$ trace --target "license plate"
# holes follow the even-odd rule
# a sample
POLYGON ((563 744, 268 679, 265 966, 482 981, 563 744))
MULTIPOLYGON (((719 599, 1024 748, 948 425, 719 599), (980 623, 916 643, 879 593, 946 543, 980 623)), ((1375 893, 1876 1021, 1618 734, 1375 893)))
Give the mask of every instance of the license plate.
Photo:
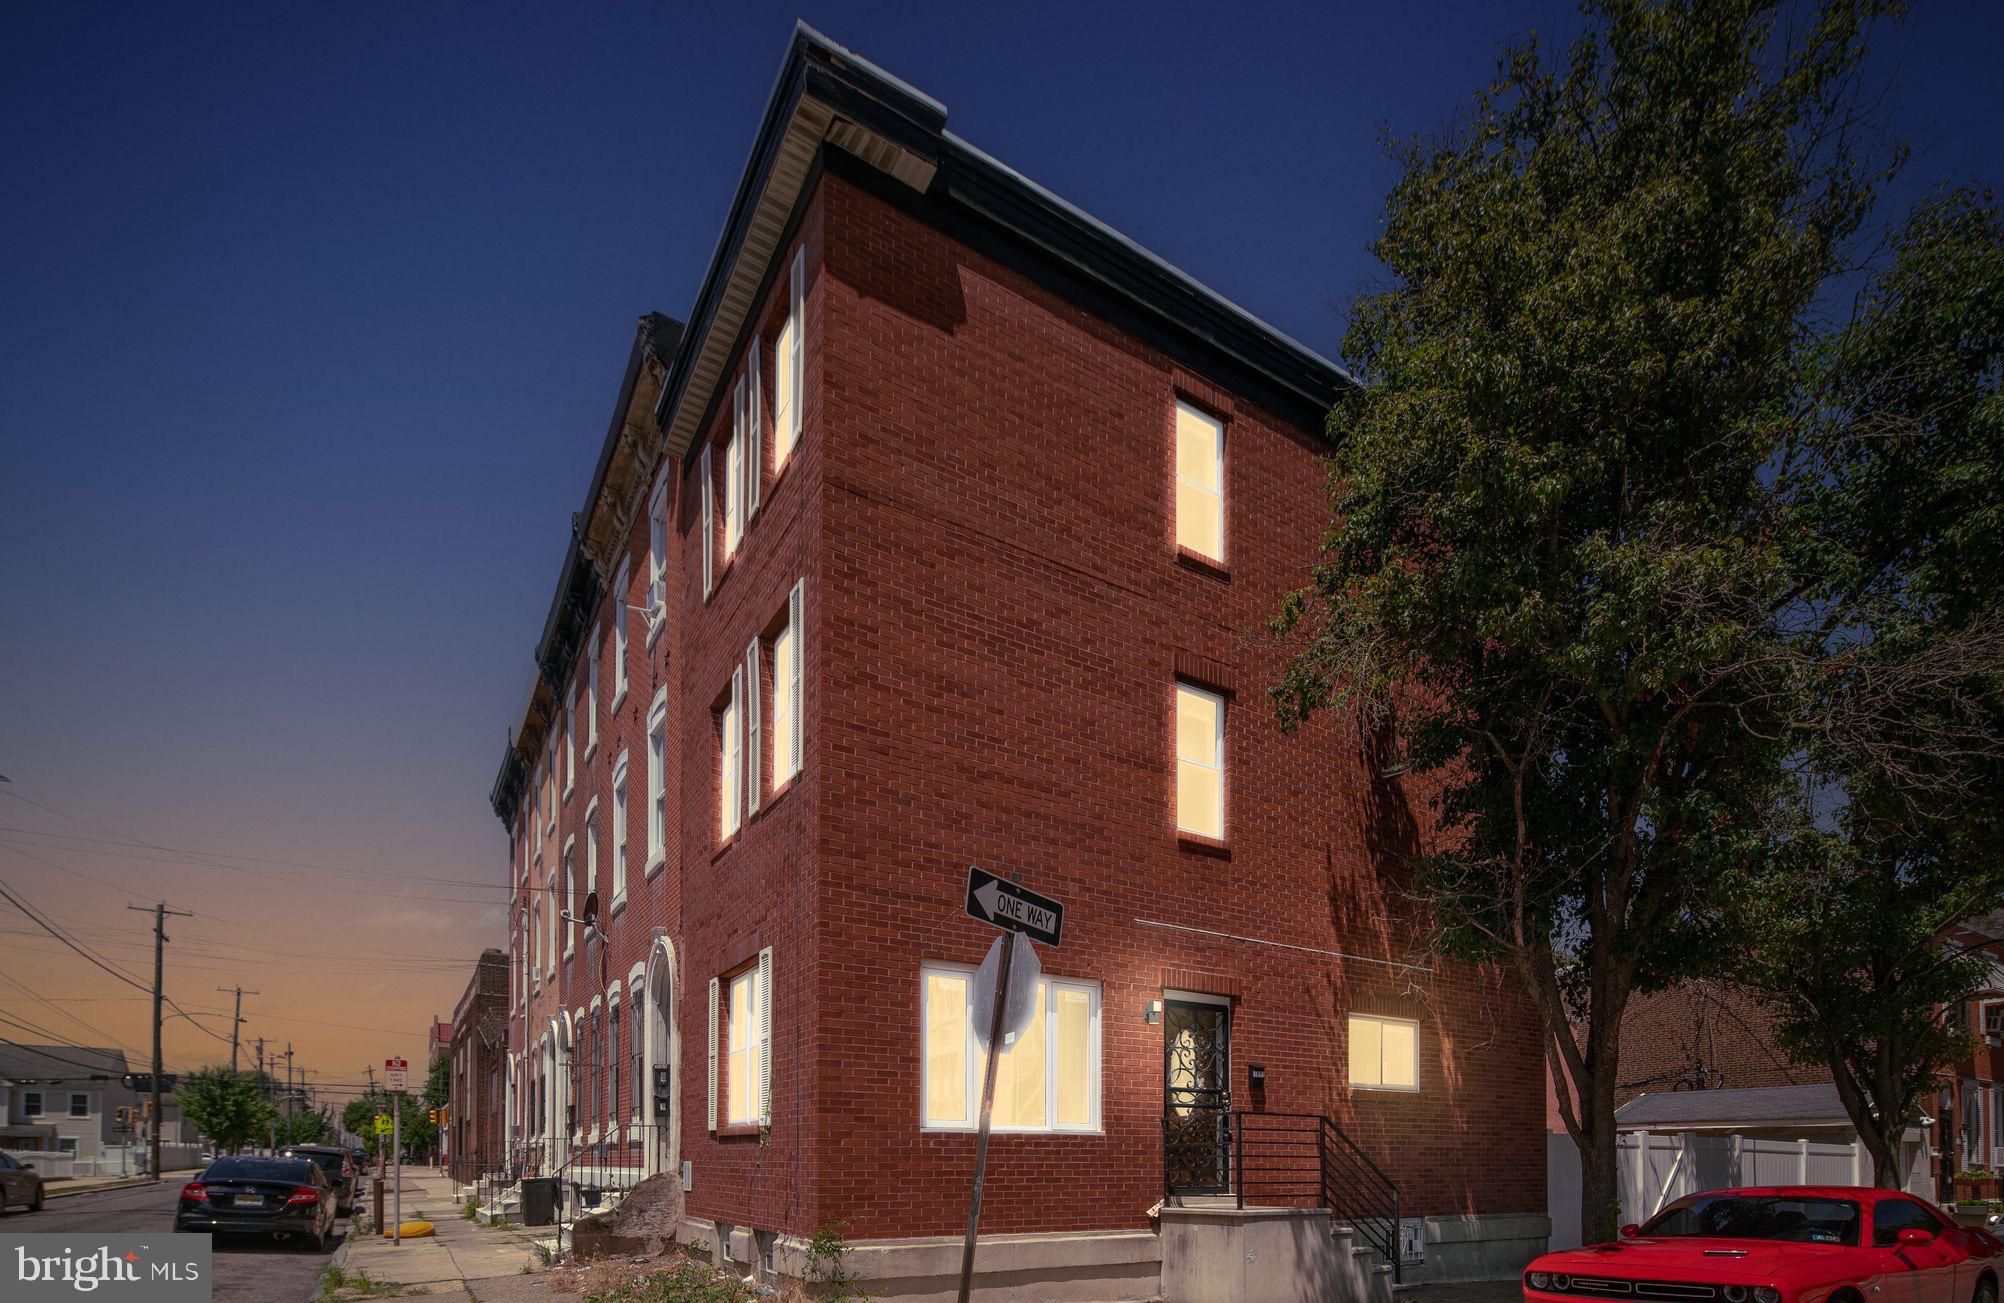
POLYGON ((235 1201, 235 1206, 249 1208, 262 1208, 265 1201, 263 1196, 255 1195, 238 1195, 235 1201))

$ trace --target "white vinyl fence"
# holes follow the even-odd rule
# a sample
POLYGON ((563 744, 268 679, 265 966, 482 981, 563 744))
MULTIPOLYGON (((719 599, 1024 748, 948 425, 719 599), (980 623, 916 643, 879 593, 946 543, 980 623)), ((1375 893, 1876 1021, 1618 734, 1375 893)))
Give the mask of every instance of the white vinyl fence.
MULTIPOLYGON (((1873 1176, 1871 1160, 1861 1144, 1766 1139, 1681 1132, 1664 1134, 1628 1133, 1618 1139, 1618 1163, 1622 1224, 1643 1222, 1668 1202, 1693 1192, 1737 1186, 1778 1185, 1869 1185, 1873 1176)), ((1548 1210, 1552 1223, 1552 1249, 1575 1247, 1580 1243, 1581 1182, 1578 1150, 1566 1133, 1548 1134, 1548 1210)), ((1924 1190, 1926 1179, 1925 1153, 1916 1146, 1906 1147, 1913 1162, 1906 1185, 1911 1192, 1924 1190)))

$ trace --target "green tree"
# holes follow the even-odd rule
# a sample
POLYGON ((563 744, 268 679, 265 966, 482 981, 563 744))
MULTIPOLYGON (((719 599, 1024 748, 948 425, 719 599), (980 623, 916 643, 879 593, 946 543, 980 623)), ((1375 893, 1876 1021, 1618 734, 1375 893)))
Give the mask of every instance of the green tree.
POLYGON ((1988 196, 1964 188, 1927 199, 1910 217, 1852 322, 1822 350, 1827 368, 1812 439, 1788 473, 1800 487, 1805 532, 1827 578, 1814 605, 1846 612, 1807 717, 1841 725, 1809 729, 1801 762, 1806 785, 1793 833, 1770 859, 1750 865, 1744 896, 1733 901, 1741 971, 1771 996, 1782 1042, 1793 1056, 1826 1065, 1884 1187, 1899 1187, 1898 1144, 1942 1068, 1968 1051, 1968 1036, 1939 1013, 1985 983, 1988 961, 1948 939, 1950 925, 2004 905, 2004 768, 1998 758, 2004 727, 2004 445, 2004 220, 1988 196))
POLYGON ((261 1097, 256 1073, 233 1071, 225 1065, 211 1065, 183 1077, 177 1091, 185 1118, 219 1149, 235 1149, 264 1135, 270 1120, 269 1109, 261 1097))
POLYGON ((384 1111, 386 1105, 380 1097, 373 1095, 352 1100, 344 1107, 341 1118, 341 1124, 344 1130, 373 1143, 375 1118, 384 1111))
POLYGON ((332 1122, 325 1112, 320 1110, 303 1110, 295 1112, 289 1120, 281 1114, 277 1120, 276 1135, 279 1144, 318 1144, 327 1142, 332 1134, 332 1122))
MULTIPOLYGON (((1859 71, 1874 0, 1828 0, 1786 25, 1775 0, 1606 0, 1586 5, 1587 31, 1556 61, 1533 40, 1508 50, 1496 78, 1445 136, 1395 147, 1401 169, 1375 249, 1393 283, 1354 306, 1344 351, 1359 382, 1331 412, 1333 526, 1310 584, 1288 600, 1275 624, 1297 651, 1272 696, 1286 726, 1333 707, 1398 748, 1433 800, 1442 836, 1411 860, 1413 891, 1444 954, 1503 965, 1537 1005, 1561 1116, 1582 1157, 1584 1237, 1609 1238, 1617 1211, 1614 1106, 1622 1018, 1632 995, 1715 965, 1725 950, 1721 905, 1800 823, 1800 763, 1813 748, 1868 755, 1869 712, 1830 711, 1829 671, 1870 596, 1837 580, 1856 558, 1833 527, 1833 502, 1796 469, 1817 462, 1833 365, 1817 307, 1841 288, 1888 162, 1860 156, 1859 71)), ((1881 680, 1896 699, 1911 675, 1881 680)))
POLYGON ((428 1107, 447 1107, 450 1095, 450 1055, 442 1054, 434 1057, 429 1070, 424 1095, 428 1107))

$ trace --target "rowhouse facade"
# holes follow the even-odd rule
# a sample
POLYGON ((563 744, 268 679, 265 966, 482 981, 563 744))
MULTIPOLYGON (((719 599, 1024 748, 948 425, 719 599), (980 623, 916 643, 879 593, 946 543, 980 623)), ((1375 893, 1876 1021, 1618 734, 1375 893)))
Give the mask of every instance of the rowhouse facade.
POLYGON ((1010 875, 1068 904, 1064 946, 1044 952, 1036 1016, 1000 1061, 984 1220, 984 1271, 1172 1298, 1159 1245, 1215 1201, 1329 1205, 1443 1276, 1512 1264, 1543 1244, 1542 1068, 1535 1018, 1498 975, 1419 961, 1397 896, 1402 864, 1430 836, 1421 794, 1380 775, 1385 759, 1351 721, 1325 720, 1283 736, 1264 700, 1285 652, 1261 632, 1285 592, 1303 582, 1327 520, 1321 419, 1345 381, 1339 370, 946 132, 944 108, 805 29, 797 34, 691 325, 645 321, 538 652, 539 671, 493 796, 512 837, 510 1133, 521 1166, 606 1185, 662 1173, 678 1190, 683 1236, 755 1269, 785 1270, 801 1238, 840 1220, 874 1280, 918 1291, 940 1274, 931 1241, 963 1227, 981 1071, 970 975, 995 934, 962 912, 968 865, 1010 875), (1261 1157, 1254 1129, 1299 1125, 1349 1166, 1304 1172, 1261 1157))

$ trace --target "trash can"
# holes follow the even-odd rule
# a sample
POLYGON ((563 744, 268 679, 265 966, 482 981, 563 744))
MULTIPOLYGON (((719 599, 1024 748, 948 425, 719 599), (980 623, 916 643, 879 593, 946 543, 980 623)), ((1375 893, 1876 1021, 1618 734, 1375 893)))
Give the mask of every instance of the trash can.
POLYGON ((555 1222, 559 1196, 559 1179, 554 1177, 524 1178, 521 1184, 521 1202, 523 1222, 527 1226, 548 1226, 555 1222))

